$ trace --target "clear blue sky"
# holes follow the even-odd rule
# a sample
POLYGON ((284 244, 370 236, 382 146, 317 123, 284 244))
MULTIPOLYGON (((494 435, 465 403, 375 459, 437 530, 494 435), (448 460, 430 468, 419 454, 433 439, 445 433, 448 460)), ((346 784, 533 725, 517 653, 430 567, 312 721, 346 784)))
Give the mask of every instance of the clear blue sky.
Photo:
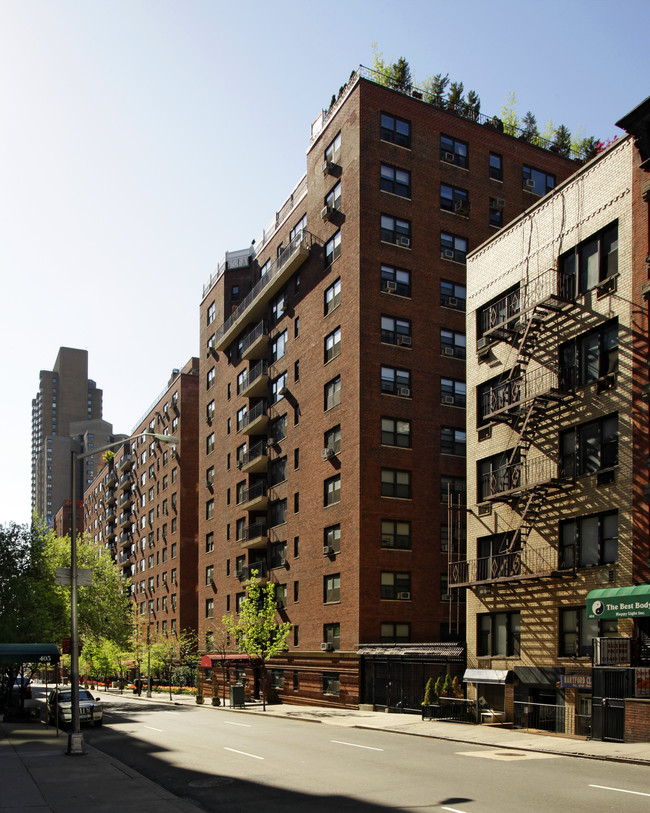
POLYGON ((515 92, 520 116, 530 108, 542 126, 550 119, 584 135, 608 138, 619 132, 613 123, 650 94, 650 59, 647 42, 650 6, 647 0, 548 0, 537 2, 334 0, 324 3, 179 0, 0 0, 0 244, 2 357, 0 522, 28 522, 30 505, 31 400, 37 390, 39 369, 52 369, 60 345, 88 349, 90 375, 104 391, 104 416, 118 431, 128 432, 167 381, 170 371, 198 352, 198 311, 202 285, 227 250, 245 247, 267 224, 305 170, 310 124, 359 64, 372 66, 373 41, 388 60, 406 57, 416 81, 441 71, 480 93, 483 113, 498 114, 508 93, 515 92), (161 302, 168 303, 167 316, 154 318, 161 302))

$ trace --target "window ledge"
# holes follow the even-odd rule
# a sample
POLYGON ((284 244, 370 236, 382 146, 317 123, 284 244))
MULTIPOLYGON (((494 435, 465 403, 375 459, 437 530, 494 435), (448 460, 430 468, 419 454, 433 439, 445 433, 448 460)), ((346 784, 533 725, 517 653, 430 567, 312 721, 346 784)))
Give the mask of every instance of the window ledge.
POLYGON ((394 242, 383 240, 379 241, 385 245, 393 246, 402 249, 411 251, 411 246, 404 246, 394 242))
POLYGON ((387 190, 381 189, 380 188, 380 192, 396 198, 400 200, 408 202, 413 202, 411 197, 404 196, 397 193, 391 192, 387 190))

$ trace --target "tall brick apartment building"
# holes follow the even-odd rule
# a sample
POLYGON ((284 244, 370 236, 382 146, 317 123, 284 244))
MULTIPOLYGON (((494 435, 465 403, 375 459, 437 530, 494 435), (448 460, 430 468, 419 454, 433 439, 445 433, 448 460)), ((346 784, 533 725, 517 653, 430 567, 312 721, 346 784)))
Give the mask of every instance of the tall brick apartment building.
POLYGON ((618 124, 631 132, 576 172, 468 257, 467 326, 468 354, 468 509, 467 556, 450 567, 450 588, 467 589, 468 681, 476 695, 517 725, 619 740, 650 738, 650 721, 647 678, 650 663, 650 565, 648 481, 648 339, 650 159, 650 99, 618 124))
POLYGON ((461 670, 464 606, 450 603, 447 582, 448 550, 464 545, 465 437, 465 259, 468 252, 576 169, 575 163, 480 123, 437 109, 419 98, 376 84, 371 73, 355 73, 336 104, 313 124, 305 174, 272 222, 250 249, 229 253, 205 287, 201 305, 199 535, 199 624, 201 641, 208 647, 224 613, 236 610, 252 568, 276 584, 280 616, 293 624, 288 653, 274 662, 270 680, 280 696, 297 701, 352 705, 362 702, 406 708, 419 707, 428 666, 452 662, 461 670))
POLYGON ((85 494, 85 528, 96 542, 110 548, 123 575, 131 580, 132 597, 143 624, 151 623, 152 632, 173 633, 197 628, 197 511, 199 364, 197 358, 191 358, 183 368, 174 370, 166 387, 134 429, 133 436, 148 432, 174 436, 180 439, 178 447, 160 443, 150 437, 135 437, 116 450, 113 464, 104 466, 85 494))

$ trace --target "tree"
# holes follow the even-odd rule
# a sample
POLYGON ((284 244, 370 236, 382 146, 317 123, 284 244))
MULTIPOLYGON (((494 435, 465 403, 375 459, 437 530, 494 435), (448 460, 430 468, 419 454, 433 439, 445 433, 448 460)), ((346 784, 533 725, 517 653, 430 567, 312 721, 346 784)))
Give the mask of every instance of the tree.
POLYGON ((480 113, 480 98, 477 92, 473 90, 469 90, 467 95, 467 99, 465 105, 465 111, 464 115, 468 118, 474 121, 477 121, 480 113))
POLYGON ((237 619, 233 614, 223 615, 222 622, 225 628, 234 638, 238 651, 245 653, 252 659, 260 660, 262 673, 262 689, 263 709, 266 709, 266 662, 286 649, 286 641, 291 628, 290 622, 280 622, 276 621, 277 607, 274 584, 269 582, 261 588, 257 570, 252 569, 246 598, 241 602, 237 619))
POLYGON ((564 125, 560 125, 555 132, 555 137, 553 143, 553 149, 558 152, 562 156, 568 158, 571 152, 571 133, 564 125))
POLYGON ((464 86, 462 82, 452 82, 450 85, 446 103, 447 109, 448 109, 454 112, 463 112, 465 104, 464 99, 464 86))
POLYGON ((409 63, 402 57, 400 57, 391 67, 391 86, 395 89, 405 93, 410 93, 413 85, 409 63))
POLYGON ((434 106, 441 108, 445 108, 445 92, 450 79, 448 73, 444 76, 440 73, 426 80, 424 84, 424 89, 428 96, 430 103, 434 106))
POLYGON ((528 143, 536 144, 539 140, 539 130, 537 125, 536 118, 532 112, 528 111, 521 122, 522 128, 522 134, 521 138, 528 143))
POLYGON ((151 643, 151 652, 152 668, 165 674, 168 684, 170 701, 172 698, 172 673, 177 666, 194 666, 197 653, 197 634, 192 630, 185 629, 176 634, 168 635, 161 633, 157 634, 151 643))
POLYGON ((516 111, 516 94, 512 92, 506 95, 506 99, 501 109, 501 120, 503 123, 503 133, 514 136, 517 134, 519 123, 518 117, 516 111))

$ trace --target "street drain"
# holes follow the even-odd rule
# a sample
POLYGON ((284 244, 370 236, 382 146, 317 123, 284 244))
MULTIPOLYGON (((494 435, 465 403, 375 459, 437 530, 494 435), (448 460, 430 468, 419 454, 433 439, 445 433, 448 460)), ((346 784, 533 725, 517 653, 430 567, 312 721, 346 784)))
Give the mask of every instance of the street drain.
POLYGON ((189 782, 189 786, 195 788, 211 788, 233 783, 233 779, 227 778, 213 778, 209 779, 194 780, 189 782))

